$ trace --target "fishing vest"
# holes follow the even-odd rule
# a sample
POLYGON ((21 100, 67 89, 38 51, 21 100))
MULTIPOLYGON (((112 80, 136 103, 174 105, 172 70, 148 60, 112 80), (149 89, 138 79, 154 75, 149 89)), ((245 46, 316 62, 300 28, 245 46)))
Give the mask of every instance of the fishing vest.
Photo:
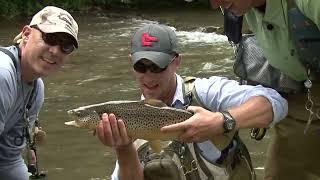
MULTIPOLYGON (((252 35, 244 35, 237 48, 235 62, 233 66, 234 73, 240 78, 240 83, 245 84, 257 85, 258 84, 275 89, 279 92, 286 94, 304 92, 305 88, 302 82, 294 80, 279 70, 270 65, 268 61, 263 55, 263 51, 259 46, 254 36, 252 35)), ((287 0, 288 32, 294 44, 296 53, 298 54, 299 61, 304 65, 309 79, 319 81, 318 77, 320 70, 320 53, 319 49, 320 45, 320 31, 314 22, 313 22, 302 13, 297 6, 294 0, 287 0)))
POLYGON ((294 0, 287 0, 288 22, 288 26, 289 34, 293 40, 296 47, 297 52, 299 56, 299 60, 303 63, 307 70, 310 70, 319 73, 320 71, 320 53, 319 49, 320 45, 320 31, 315 23, 303 14, 299 9, 296 4, 294 0))
MULTIPOLYGON (((144 178, 147 180, 160 180, 164 179, 169 180, 214 180, 229 180, 233 169, 241 157, 237 158, 239 154, 246 156, 249 168, 253 171, 249 154, 243 143, 239 140, 236 148, 229 152, 232 145, 232 143, 222 151, 219 159, 213 164, 200 155, 201 150, 196 143, 184 143, 177 141, 171 141, 163 142, 163 151, 159 154, 154 153, 150 147, 148 141, 139 139, 134 142, 134 144, 137 150, 139 159, 142 165, 144 165, 144 178)), ((198 99, 199 99, 194 87, 194 83, 195 77, 184 77, 182 90, 184 95, 185 105, 189 105, 200 106, 206 108, 198 99)), ((238 138, 237 134, 234 138, 238 138)))

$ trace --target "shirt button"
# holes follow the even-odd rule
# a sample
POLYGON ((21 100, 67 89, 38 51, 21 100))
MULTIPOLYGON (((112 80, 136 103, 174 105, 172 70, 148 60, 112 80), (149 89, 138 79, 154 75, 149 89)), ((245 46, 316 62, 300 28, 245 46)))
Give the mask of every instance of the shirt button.
POLYGON ((267 27, 268 30, 272 30, 274 27, 272 24, 268 24, 267 27))

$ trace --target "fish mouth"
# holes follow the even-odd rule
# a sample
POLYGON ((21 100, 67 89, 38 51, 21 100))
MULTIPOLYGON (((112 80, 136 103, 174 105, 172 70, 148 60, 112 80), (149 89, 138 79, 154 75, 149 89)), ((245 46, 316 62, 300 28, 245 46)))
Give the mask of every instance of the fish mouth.
POLYGON ((75 113, 75 111, 73 110, 68 110, 67 113, 69 115, 74 115, 75 113))
POLYGON ((78 119, 77 112, 73 110, 68 110, 67 113, 70 117, 72 120, 77 121, 78 121, 78 119))

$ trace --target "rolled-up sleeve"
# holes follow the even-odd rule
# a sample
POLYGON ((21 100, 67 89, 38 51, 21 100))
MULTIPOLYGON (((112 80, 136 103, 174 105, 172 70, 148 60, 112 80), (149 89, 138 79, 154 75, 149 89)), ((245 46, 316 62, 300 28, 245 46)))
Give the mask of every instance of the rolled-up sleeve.
POLYGON ((196 91, 199 98, 206 107, 207 108, 213 111, 218 111, 227 109, 231 107, 235 107, 240 105, 247 101, 250 98, 256 96, 262 96, 268 99, 272 106, 273 112, 273 123, 276 123, 283 119, 287 114, 288 110, 288 105, 286 100, 276 91, 270 88, 267 88, 260 85, 255 86, 245 85, 240 85, 237 81, 228 79, 224 77, 213 76, 207 79, 197 79, 195 82, 196 91))

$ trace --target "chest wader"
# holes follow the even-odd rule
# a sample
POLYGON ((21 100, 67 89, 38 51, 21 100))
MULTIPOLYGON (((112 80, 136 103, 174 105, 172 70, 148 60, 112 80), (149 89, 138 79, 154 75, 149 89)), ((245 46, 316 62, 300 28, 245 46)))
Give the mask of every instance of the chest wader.
POLYGON ((190 153, 189 149, 185 147, 182 143, 173 141, 174 142, 166 142, 163 151, 159 154, 153 152, 149 145, 149 142, 145 141, 146 140, 137 139, 134 143, 138 153, 139 159, 141 163, 144 167, 144 179, 149 180, 200 180, 200 178, 197 170, 197 166, 195 161, 190 153))
MULTIPOLYGON (((253 180, 257 179, 252 165, 250 154, 248 150, 245 145, 240 138, 237 131, 229 142, 228 146, 221 150, 221 154, 220 158, 216 160, 216 165, 219 166, 226 167, 227 170, 230 176, 228 179, 236 180, 242 177, 237 174, 233 174, 232 170, 235 170, 236 166, 241 163, 244 163, 245 168, 249 169, 250 175, 246 176, 242 176, 253 180), (231 150, 233 146, 233 140, 235 140, 237 144, 235 148, 231 150)), ((206 108, 200 101, 194 86, 194 80, 197 78, 188 76, 189 77, 183 77, 183 92, 184 96, 185 104, 186 105, 200 106, 206 108)), ((198 161, 201 165, 201 162, 206 165, 201 167, 207 167, 202 169, 206 170, 206 174, 208 178, 213 173, 209 174, 208 166, 210 170, 210 164, 207 160, 201 161, 205 158, 199 155, 200 150, 196 143, 193 143, 194 148, 197 153, 195 153, 198 161)), ((235 172, 238 173, 242 172, 235 172)))
MULTIPOLYGON (((32 101, 34 100, 37 88, 37 80, 34 80, 33 85, 34 86, 26 104, 24 108, 24 113, 23 118, 25 122, 25 124, 22 131, 23 131, 23 136, 21 137, 15 137, 15 142, 17 142, 17 144, 22 145, 24 141, 23 139, 26 138, 26 142, 27 146, 26 151, 27 149, 26 158, 28 163, 27 164, 28 172, 32 174, 29 179, 35 179, 44 180, 46 175, 42 173, 39 173, 38 163, 37 158, 38 158, 37 153, 35 142, 35 136, 33 136, 33 140, 31 140, 31 134, 29 124, 29 116, 28 112, 30 109, 32 105, 32 101), (34 158, 34 165, 30 160, 34 158)), ((12 52, 4 48, 0 47, 0 51, 9 56, 11 59, 13 63, 16 70, 17 70, 17 63, 15 59, 15 57, 12 53, 12 52)), ((41 129, 38 119, 36 119, 35 124, 35 129, 41 129)), ((18 45, 16 47, 19 49, 18 45)))

